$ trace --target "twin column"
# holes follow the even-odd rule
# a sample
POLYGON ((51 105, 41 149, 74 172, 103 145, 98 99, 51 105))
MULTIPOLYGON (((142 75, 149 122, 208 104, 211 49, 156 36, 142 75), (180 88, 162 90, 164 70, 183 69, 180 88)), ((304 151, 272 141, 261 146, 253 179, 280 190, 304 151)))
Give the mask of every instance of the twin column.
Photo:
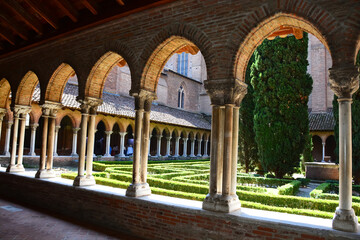
POLYGON ((60 103, 46 101, 42 106, 43 128, 42 137, 42 141, 40 157, 39 168, 35 176, 37 178, 51 178, 56 176, 53 170, 54 142, 55 144, 55 129, 56 129, 55 125, 56 115, 58 111, 61 107, 60 103))
POLYGON ((210 96, 212 103, 212 121, 211 138, 210 161, 210 178, 209 193, 206 197, 203 203, 203 208, 207 210, 223 212, 231 212, 240 209, 241 205, 236 193, 237 175, 238 144, 237 140, 238 136, 239 106, 247 91, 247 85, 239 80, 227 81, 225 79, 223 84, 219 84, 219 80, 214 81, 207 80, 206 84, 206 88, 210 96))
POLYGON ((147 167, 149 148, 150 122, 150 112, 152 101, 155 97, 155 94, 153 92, 149 92, 145 90, 141 90, 137 93, 132 93, 135 98, 135 130, 134 143, 133 166, 133 178, 132 182, 128 188, 126 192, 126 196, 135 197, 150 195, 151 191, 149 186, 147 182, 147 167))
POLYGON ((94 153, 95 124, 96 115, 97 107, 102 104, 102 100, 100 99, 89 97, 87 97, 83 100, 78 100, 81 104, 81 116, 82 114, 81 123, 81 129, 80 150, 78 168, 78 175, 75 179, 73 185, 76 186, 87 186, 96 184, 94 177, 92 175, 92 169, 94 153), (86 174, 85 176, 85 160, 86 158, 86 174), (85 158, 85 152, 87 153, 85 158))

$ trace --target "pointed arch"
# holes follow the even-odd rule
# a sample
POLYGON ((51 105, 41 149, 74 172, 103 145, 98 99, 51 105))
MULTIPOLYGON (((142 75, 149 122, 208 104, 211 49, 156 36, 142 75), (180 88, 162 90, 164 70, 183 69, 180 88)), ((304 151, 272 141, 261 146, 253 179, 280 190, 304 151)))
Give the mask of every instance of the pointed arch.
POLYGON ((324 34, 321 33, 314 24, 307 20, 301 17, 291 14, 282 13, 278 13, 270 17, 260 23, 250 31, 241 43, 236 54, 234 65, 233 73, 235 79, 240 79, 241 81, 245 81, 245 76, 246 72, 247 64, 250 58, 255 50, 263 41, 267 37, 279 29, 280 26, 296 28, 306 32, 310 33, 319 39, 324 45, 332 56, 328 42, 324 34))
POLYGON ((67 82, 69 78, 75 74, 75 70, 68 64, 66 63, 62 63, 54 72, 51 77, 49 82, 46 88, 45 96, 45 100, 48 101, 56 102, 61 103, 63 92, 67 82))
POLYGON ((32 71, 28 71, 22 79, 17 89, 15 99, 15 104, 17 105, 21 105, 30 106, 31 104, 33 93, 36 87, 39 82, 38 76, 33 72, 32 71))
POLYGON ((7 79, 3 78, 0 82, 0 108, 6 108, 8 103, 9 98, 11 90, 11 87, 7 79))

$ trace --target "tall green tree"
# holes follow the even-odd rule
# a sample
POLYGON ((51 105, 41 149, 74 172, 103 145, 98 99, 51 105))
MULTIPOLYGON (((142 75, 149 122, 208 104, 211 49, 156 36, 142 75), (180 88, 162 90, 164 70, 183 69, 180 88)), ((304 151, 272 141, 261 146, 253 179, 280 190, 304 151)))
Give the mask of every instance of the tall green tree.
POLYGON ((250 59, 247 67, 245 79, 245 83, 248 84, 247 93, 243 100, 240 106, 239 119, 239 158, 240 162, 244 167, 246 172, 254 170, 259 164, 257 143, 255 139, 254 122, 254 108, 255 108, 253 92, 254 92, 253 88, 251 84, 250 72, 250 68, 254 61, 254 54, 250 59))
MULTIPOLYGON (((353 177, 355 184, 360 184, 360 91, 354 93, 352 98, 353 102, 351 107, 352 111, 352 171, 353 177)), ((335 94, 333 102, 333 111, 335 123, 334 136, 335 136, 336 144, 335 154, 336 156, 336 162, 338 162, 339 148, 338 142, 339 136, 339 123, 338 104, 337 97, 335 94)), ((360 68, 360 50, 357 55, 356 61, 356 65, 360 68)))
POLYGON ((308 37, 305 33, 303 39, 298 40, 293 36, 282 38, 278 37, 271 41, 266 39, 255 51, 255 61, 252 65, 251 70, 251 82, 254 89, 255 108, 254 125, 259 152, 259 157, 262 165, 265 171, 275 172, 276 177, 281 178, 286 174, 292 174, 299 165, 300 160, 300 156, 303 152, 306 140, 309 134, 308 121, 308 97, 312 89, 312 79, 307 72, 307 67, 308 63, 307 58, 308 37))

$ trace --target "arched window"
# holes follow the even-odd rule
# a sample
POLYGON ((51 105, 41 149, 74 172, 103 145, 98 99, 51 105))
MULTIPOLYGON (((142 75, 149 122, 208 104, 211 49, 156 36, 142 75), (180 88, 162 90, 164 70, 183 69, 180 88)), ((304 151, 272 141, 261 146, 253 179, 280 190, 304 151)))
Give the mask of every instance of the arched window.
POLYGON ((189 68, 188 64, 189 60, 188 62, 188 53, 182 52, 184 53, 178 54, 178 65, 177 72, 185 76, 188 76, 188 66, 189 68))
POLYGON ((184 90, 183 86, 180 86, 179 90, 178 91, 178 108, 182 108, 183 110, 184 106, 184 90))

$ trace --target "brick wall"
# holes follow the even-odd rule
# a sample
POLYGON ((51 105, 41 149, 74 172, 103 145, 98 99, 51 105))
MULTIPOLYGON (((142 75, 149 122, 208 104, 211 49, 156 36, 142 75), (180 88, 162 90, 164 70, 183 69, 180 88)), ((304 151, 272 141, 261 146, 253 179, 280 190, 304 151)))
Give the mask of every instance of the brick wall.
MULTIPOLYGON (((336 231, 320 225, 316 225, 315 219, 307 218, 310 222, 301 224, 289 221, 273 220, 269 217, 263 218, 260 211, 257 216, 250 216, 253 211, 243 209, 243 213, 237 212, 230 214, 216 213, 202 210, 199 202, 184 200, 180 203, 168 197, 160 196, 154 196, 139 198, 124 197, 124 190, 101 186, 76 188, 72 186, 72 181, 62 181, 62 185, 53 180, 42 180, 0 172, 0 193, 18 199, 27 203, 103 227, 117 231, 123 231, 147 239, 186 239, 190 240, 209 239, 255 239, 259 240, 272 239, 310 239, 314 240, 331 239, 358 239, 360 235, 336 231)), ((326 221, 330 225, 331 221, 318 219, 321 222, 326 221)), ((264 212, 263 215, 270 216, 264 212)))

